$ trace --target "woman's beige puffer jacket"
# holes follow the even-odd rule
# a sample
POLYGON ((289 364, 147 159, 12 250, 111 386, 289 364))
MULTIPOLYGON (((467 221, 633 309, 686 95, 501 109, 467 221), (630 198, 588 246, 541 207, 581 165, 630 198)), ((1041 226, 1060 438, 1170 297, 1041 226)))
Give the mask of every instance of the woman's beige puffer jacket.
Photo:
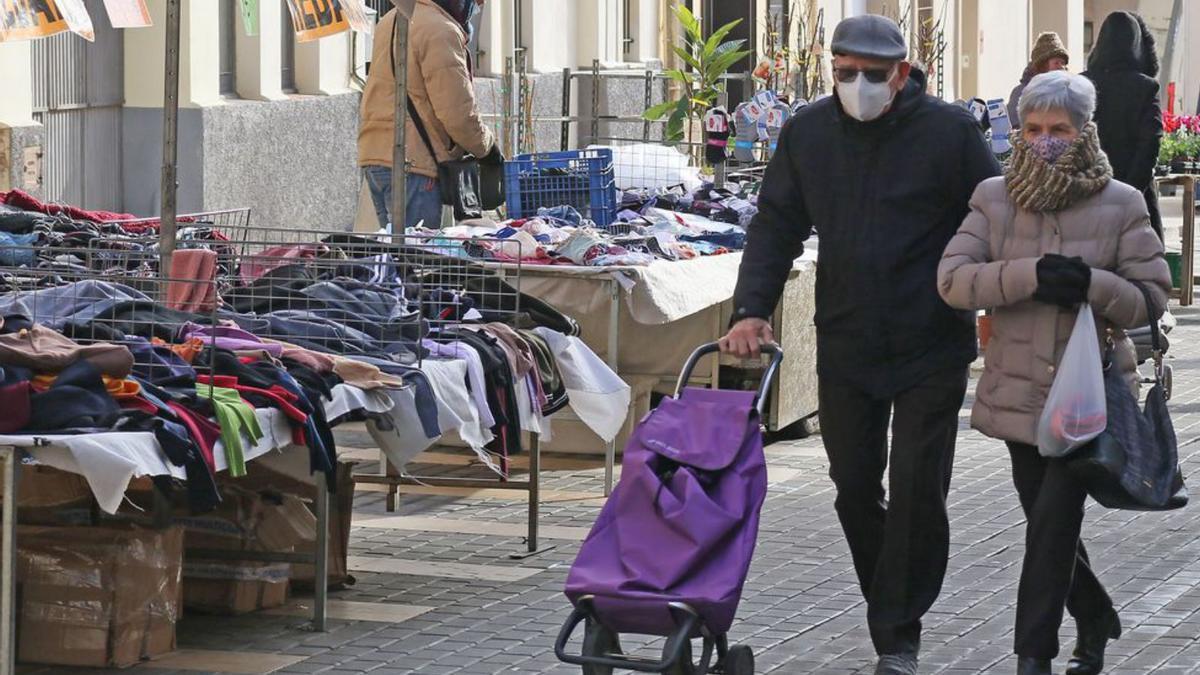
POLYGON ((938 269, 939 290, 946 303, 958 309, 992 309, 992 334, 985 356, 985 370, 978 384, 971 425, 990 437, 1034 445, 1039 417, 1078 313, 1031 299, 1038 285, 1036 266, 1041 256, 1050 253, 1080 257, 1093 268, 1088 298, 1096 318, 1101 346, 1110 334, 1116 346, 1115 362, 1137 390, 1135 351, 1124 330, 1146 325, 1164 312, 1171 283, 1162 243, 1151 228, 1144 197, 1133 188, 1114 180, 1101 191, 1059 212, 1036 213, 1017 207, 1009 197, 1003 176, 981 182, 970 201, 971 211, 947 248, 938 269), (1142 291, 1130 281, 1141 281, 1148 289, 1156 307, 1148 313, 1142 291))

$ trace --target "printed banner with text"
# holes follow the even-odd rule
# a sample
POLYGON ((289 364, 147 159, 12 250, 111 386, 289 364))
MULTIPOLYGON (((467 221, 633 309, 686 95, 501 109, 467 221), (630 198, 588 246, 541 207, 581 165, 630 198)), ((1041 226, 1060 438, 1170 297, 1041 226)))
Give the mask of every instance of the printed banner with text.
POLYGON ((350 30, 369 34, 373 28, 367 17, 363 0, 287 0, 292 19, 297 42, 307 42, 350 30))
POLYGON ((25 40, 46 37, 70 30, 91 42, 95 39, 93 25, 83 0, 0 0, 0 42, 25 40))

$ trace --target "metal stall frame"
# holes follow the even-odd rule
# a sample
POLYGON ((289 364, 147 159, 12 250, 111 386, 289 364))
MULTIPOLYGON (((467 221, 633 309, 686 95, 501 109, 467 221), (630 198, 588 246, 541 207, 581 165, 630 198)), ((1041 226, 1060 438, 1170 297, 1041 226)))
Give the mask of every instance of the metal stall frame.
MULTIPOLYGON (((526 550, 510 554, 510 559, 525 559, 556 548, 556 545, 542 545, 539 538, 539 527, 541 483, 540 437, 537 433, 530 432, 521 434, 528 437, 528 443, 521 441, 529 457, 528 477, 524 480, 511 480, 506 476, 494 479, 484 478, 420 476, 393 472, 393 466, 381 452, 380 474, 355 473, 355 482, 388 486, 385 508, 388 513, 395 512, 401 485, 418 486, 522 491, 528 493, 527 532, 525 538, 526 550)), ((518 293, 520 286, 519 280, 521 267, 519 263, 506 269, 516 271, 518 293)), ((410 241, 421 237, 399 237, 394 235, 388 239, 395 241, 410 241)), ((504 269, 494 270, 502 281, 509 278, 504 269)), ((480 264, 481 270, 492 267, 480 264)), ((429 450, 440 447, 435 443, 429 450)), ((519 311, 519 296, 516 311, 519 311)))
POLYGON ((1173 297, 1178 297, 1181 306, 1190 306, 1194 303, 1195 287, 1195 253, 1196 185, 1200 176, 1189 174, 1178 174, 1155 179, 1155 190, 1161 185, 1181 185, 1183 189, 1183 220, 1181 236, 1182 240, 1182 265, 1180 287, 1177 292, 1173 292, 1173 297))
MULTIPOLYGON (((623 287, 616 275, 620 275, 620 268, 610 268, 582 278, 602 284, 608 298, 608 312, 605 362, 614 373, 620 376, 619 362, 620 354, 620 329, 621 305, 623 294, 623 287)), ((604 497, 610 496, 614 485, 616 460, 616 440, 605 443, 604 464, 605 475, 604 488, 604 497)), ((718 359, 712 359, 711 383, 717 383, 720 364, 718 359)), ((714 313, 714 335, 719 337, 721 333, 721 318, 719 313, 714 313)), ((486 266, 501 269, 508 267, 505 263, 488 263, 486 266)), ((674 379, 666 379, 667 382, 674 382, 674 379)), ((703 377, 695 380, 702 381, 703 377)))
POLYGON ((15 671, 16 649, 16 531, 17 509, 16 503, 19 465, 17 448, 12 446, 0 446, 0 462, 4 493, 0 523, 0 604, 0 675, 12 675, 15 671))
MULTIPOLYGON (((526 480, 493 479, 458 477, 427 477, 393 473, 391 464, 385 457, 381 457, 381 474, 368 474, 356 473, 354 477, 357 483, 387 485, 386 512, 395 512, 400 485, 522 491, 528 493, 527 532, 525 539, 526 547, 524 551, 509 554, 510 559, 525 559, 556 548, 554 544, 542 546, 539 540, 538 523, 540 515, 540 440, 538 434, 530 432, 528 436, 529 476, 526 480)), ((429 449, 438 448, 436 444, 429 449)))
MULTIPOLYGON (((313 244, 323 245, 329 237, 350 236, 361 239, 360 243, 342 245, 367 249, 377 245, 401 247, 415 253, 446 255, 443 249, 465 246, 487 241, 486 237, 464 238, 442 237, 425 235, 381 234, 370 235, 332 230, 287 231, 249 224, 249 214, 237 211, 230 213, 220 212, 209 218, 211 226, 229 237, 231 256, 242 261, 257 258, 283 262, 286 258, 273 258, 272 248, 280 245, 313 244)), ((510 490, 527 492, 529 496, 528 531, 526 537, 526 550, 511 557, 521 559, 555 548, 542 545, 539 539, 538 524, 540 513, 540 438, 535 432, 523 432, 522 448, 529 453, 529 477, 524 480, 510 480, 507 460, 501 459, 501 478, 438 477, 402 474, 391 471, 385 454, 381 459, 381 474, 355 473, 356 483, 387 485, 386 510, 394 513, 400 485, 510 490)), ((512 314, 521 312, 520 295, 522 266, 519 262, 502 270, 474 260, 464 260, 450 256, 446 260, 453 261, 459 272, 473 278, 483 277, 496 278, 510 286, 510 290, 497 291, 492 297, 503 296, 512 302, 512 314)), ((516 259, 521 259, 518 241, 516 259)), ((268 336, 283 339, 287 336, 268 336)))

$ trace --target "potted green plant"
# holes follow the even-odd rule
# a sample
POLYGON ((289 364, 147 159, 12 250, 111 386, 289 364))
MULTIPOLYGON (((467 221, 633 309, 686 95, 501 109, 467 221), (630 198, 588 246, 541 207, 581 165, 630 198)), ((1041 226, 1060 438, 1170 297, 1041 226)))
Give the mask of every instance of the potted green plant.
POLYGON ((1189 173, 1195 173, 1200 167, 1200 135, 1190 133, 1182 134, 1183 142, 1183 153, 1188 166, 1187 167, 1189 173))
POLYGON ((644 118, 651 121, 667 119, 665 137, 668 142, 684 141, 685 134, 690 137, 710 108, 716 104, 723 90, 721 78, 732 66, 748 56, 750 52, 742 49, 747 40, 740 39, 723 42, 724 38, 740 23, 740 19, 718 28, 708 38, 704 37, 699 21, 687 7, 681 4, 673 7, 674 15, 684 29, 684 45, 673 45, 673 50, 686 67, 664 71, 665 76, 682 84, 681 97, 652 106, 643 113, 644 118))
POLYGON ((1171 173, 1186 173, 1190 168, 1188 164, 1188 151, 1183 134, 1179 132, 1172 132, 1164 135, 1160 145, 1160 152, 1159 159, 1160 163, 1169 166, 1171 173))

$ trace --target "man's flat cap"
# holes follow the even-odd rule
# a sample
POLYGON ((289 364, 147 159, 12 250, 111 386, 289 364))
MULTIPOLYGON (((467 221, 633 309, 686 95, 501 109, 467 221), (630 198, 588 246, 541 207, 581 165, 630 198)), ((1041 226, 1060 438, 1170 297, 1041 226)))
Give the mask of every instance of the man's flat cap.
POLYGON ((896 61, 906 59, 908 52, 903 34, 898 25, 892 19, 879 15, 867 14, 844 19, 837 26, 833 35, 831 47, 833 54, 858 56, 868 58, 896 61))

